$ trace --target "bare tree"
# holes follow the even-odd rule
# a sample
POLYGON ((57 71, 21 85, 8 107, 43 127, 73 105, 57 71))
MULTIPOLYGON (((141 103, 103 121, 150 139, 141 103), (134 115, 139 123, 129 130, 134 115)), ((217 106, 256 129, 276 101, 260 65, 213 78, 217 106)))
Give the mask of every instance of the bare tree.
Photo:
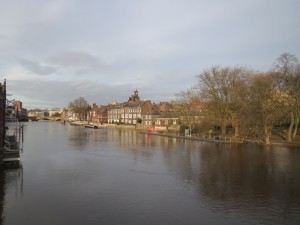
POLYGON ((71 112, 75 113, 75 114, 79 119, 80 120, 86 120, 88 109, 89 111, 89 105, 87 101, 82 97, 80 97, 74 100, 69 103, 69 108, 71 112))
POLYGON ((239 128, 244 115, 245 107, 245 98, 249 95, 245 94, 247 90, 246 82, 248 75, 251 74, 251 71, 243 67, 221 67, 215 66, 208 70, 204 70, 201 74, 197 76, 199 80, 200 99, 204 102, 207 108, 207 112, 210 114, 209 118, 215 121, 216 125, 220 125, 222 132, 222 136, 226 136, 226 129, 227 125, 232 124, 235 128, 235 136, 238 137, 239 135, 239 128))
POLYGON ((292 141, 292 140, 297 134, 299 124, 300 112, 300 69, 299 62, 296 56, 289 53, 282 53, 276 60, 274 64, 273 69, 277 74, 276 79, 277 77, 277 87, 279 90, 284 92, 291 96, 294 100, 294 104, 290 111, 290 119, 289 123, 290 123, 288 131, 288 141, 292 141))
POLYGON ((196 99, 196 94, 194 90, 193 89, 189 89, 186 91, 181 91, 180 93, 176 94, 176 103, 174 106, 179 115, 179 122, 180 120, 181 125, 186 126, 189 128, 190 136, 192 132, 192 131, 200 122, 200 110, 201 104, 197 98, 196 99))
POLYGON ((250 115, 249 119, 251 123, 249 130, 253 132, 258 138, 264 139, 266 144, 270 144, 270 139, 272 130, 275 125, 278 125, 284 121, 287 116, 288 112, 293 100, 288 94, 279 90, 274 89, 274 74, 270 72, 268 73, 260 73, 255 75, 251 80, 250 89, 251 89, 250 98, 250 103, 248 109, 250 111, 250 115))

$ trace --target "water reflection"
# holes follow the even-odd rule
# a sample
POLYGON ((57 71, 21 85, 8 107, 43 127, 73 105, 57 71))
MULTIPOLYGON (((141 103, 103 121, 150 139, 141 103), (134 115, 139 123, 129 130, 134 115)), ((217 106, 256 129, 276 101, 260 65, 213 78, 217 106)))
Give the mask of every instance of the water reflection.
POLYGON ((26 171, 24 190, 23 189, 23 170, 5 174, 0 180, 0 198, 3 214, 6 219, 5 224, 43 224, 46 220, 50 224, 168 224, 176 225, 183 224, 300 224, 300 186, 299 182, 300 168, 300 151, 280 148, 269 148, 253 145, 224 145, 174 139, 138 133, 134 130, 102 129, 88 129, 51 123, 47 124, 28 124, 25 141, 26 149, 22 158, 26 171))
POLYGON ((1 215, 0 220, 0 224, 5 224, 4 206, 7 208, 8 205, 11 204, 10 199, 11 201, 11 196, 13 196, 13 198, 18 198, 19 196, 23 196, 23 168, 21 164, 19 164, 19 165, 12 168, 7 167, 4 171, 1 171, 0 176, 0 211, 1 215))
POLYGON ((108 135, 108 139, 123 148, 132 147, 130 153, 137 157, 141 155, 144 157, 153 157, 153 150, 144 154, 146 149, 157 146, 163 150, 164 162, 168 167, 169 171, 176 176, 189 187, 193 186, 197 190, 199 199, 203 207, 207 207, 214 211, 216 210, 223 213, 242 212, 248 220, 261 220, 266 224, 273 224, 279 222, 285 224, 286 220, 298 222, 299 220, 298 214, 300 207, 300 179, 296 179, 300 174, 300 157, 299 150, 292 149, 288 150, 283 148, 276 147, 252 145, 229 145, 205 143, 182 140, 138 134, 136 131, 109 130, 108 135))
POLYGON ((166 161, 176 172, 182 176, 185 182, 192 183, 196 188, 200 199, 203 205, 219 212, 227 213, 241 211, 247 218, 263 220, 265 224, 274 224, 280 222, 280 224, 286 224, 286 220, 299 222, 298 214, 300 207, 300 180, 296 178, 300 176, 300 166, 299 168, 300 156, 299 151, 276 148, 268 149, 262 146, 244 145, 237 145, 233 146, 225 145, 199 145, 198 149, 194 148, 190 142, 179 157, 176 153, 173 157, 169 154, 166 158, 166 161))
POLYGON ((68 126, 69 128, 69 138, 68 138, 72 146, 73 146, 80 149, 84 149, 84 148, 88 143, 88 134, 87 130, 83 129, 80 127, 68 126), (74 131, 77 130, 77 132, 74 131))
POLYGON ((80 127, 72 126, 68 126, 68 138, 70 145, 74 148, 82 150, 85 150, 87 146, 91 144, 96 145, 101 144, 107 142, 107 136, 106 129, 93 129, 80 127))
POLYGON ((0 224, 3 224, 3 220, 4 220, 3 216, 4 200, 5 191, 4 190, 4 173, 1 173, 0 171, 0 224))

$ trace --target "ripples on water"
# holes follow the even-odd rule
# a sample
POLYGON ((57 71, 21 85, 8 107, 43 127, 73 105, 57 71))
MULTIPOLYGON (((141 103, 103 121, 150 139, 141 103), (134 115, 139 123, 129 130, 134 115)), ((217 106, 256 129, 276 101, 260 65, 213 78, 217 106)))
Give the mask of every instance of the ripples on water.
POLYGON ((46 122, 26 123, 25 133, 24 152, 22 156, 22 168, 4 171, 0 177, 0 197, 2 220, 0 224, 12 225, 19 224, 73 224, 156 224, 271 224, 300 224, 300 150, 296 149, 275 148, 252 145, 222 145, 207 143, 185 141, 141 134, 133 130, 103 129, 94 130, 46 122))

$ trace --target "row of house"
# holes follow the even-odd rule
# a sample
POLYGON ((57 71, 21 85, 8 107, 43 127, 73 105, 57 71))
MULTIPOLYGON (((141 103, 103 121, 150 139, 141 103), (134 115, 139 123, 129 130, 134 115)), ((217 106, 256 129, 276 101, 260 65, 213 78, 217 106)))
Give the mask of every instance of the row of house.
MULTIPOLYGON (((111 104, 103 106, 102 105, 92 104, 89 111, 87 116, 88 120, 94 123, 107 124, 114 124, 135 125, 139 124, 144 126, 147 128, 165 129, 178 127, 178 122, 179 118, 173 110, 171 104, 167 102, 161 102, 157 104, 153 103, 149 100, 140 100, 139 94, 137 88, 133 94, 129 97, 127 102, 120 103, 114 102, 111 104)), ((66 109, 62 113, 62 119, 70 119, 76 120, 76 117, 66 109)))

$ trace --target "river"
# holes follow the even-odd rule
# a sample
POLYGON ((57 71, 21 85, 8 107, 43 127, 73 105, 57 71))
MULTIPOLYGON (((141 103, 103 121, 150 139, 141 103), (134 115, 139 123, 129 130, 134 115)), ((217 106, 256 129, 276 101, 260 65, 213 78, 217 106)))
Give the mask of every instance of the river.
POLYGON ((258 224, 269 225, 290 224, 300 224, 300 150, 280 147, 267 147, 255 145, 227 145, 174 139, 144 134, 131 130, 105 129, 90 129, 70 126, 54 122, 29 122, 24 124, 24 141, 20 168, 4 170, 0 177, 0 200, 1 224, 8 225, 97 225, 101 224, 106 225, 171 225, 258 224))

